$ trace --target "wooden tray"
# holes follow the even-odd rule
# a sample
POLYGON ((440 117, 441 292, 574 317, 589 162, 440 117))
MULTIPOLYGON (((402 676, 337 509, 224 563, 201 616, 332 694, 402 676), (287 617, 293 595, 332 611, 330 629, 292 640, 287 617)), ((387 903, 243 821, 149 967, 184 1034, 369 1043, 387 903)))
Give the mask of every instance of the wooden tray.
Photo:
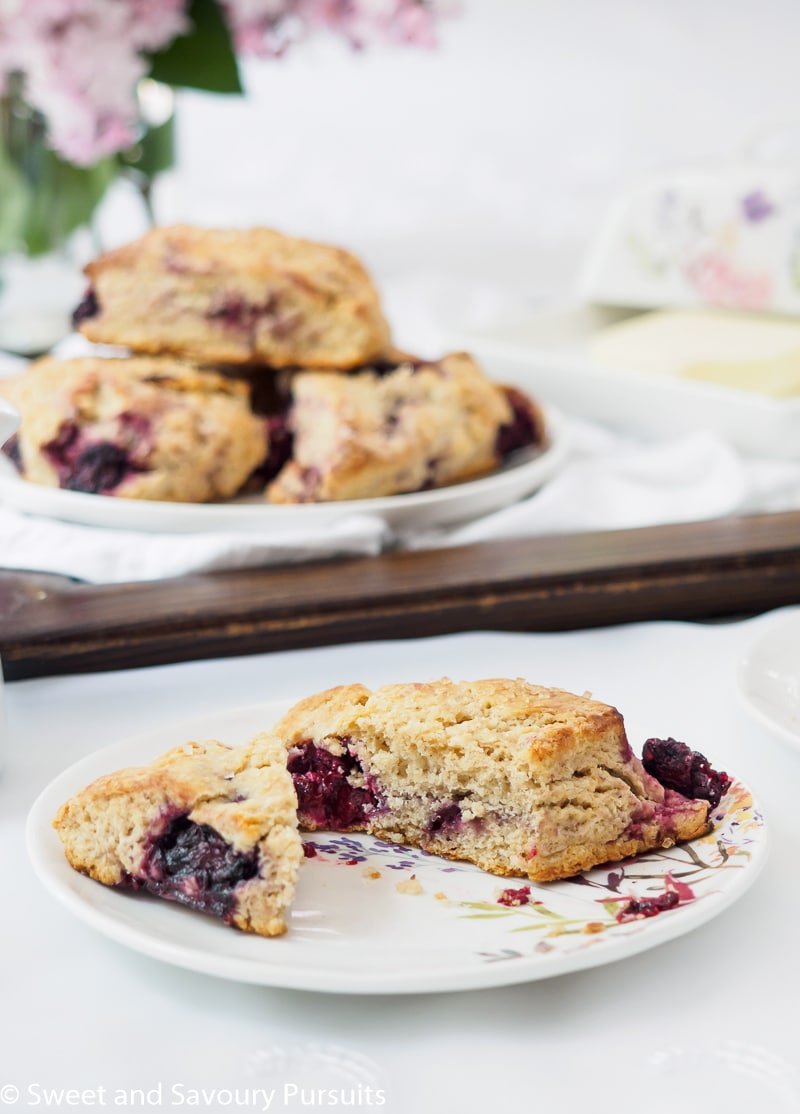
POLYGON ((800 512, 622 531, 492 542, 458 548, 345 559, 299 567, 207 574, 155 582, 98 587, 38 574, 0 572, 0 651, 7 679, 122 668, 352 641, 411 637, 474 629, 557 630, 653 619, 693 619, 740 615, 800 601, 800 512))

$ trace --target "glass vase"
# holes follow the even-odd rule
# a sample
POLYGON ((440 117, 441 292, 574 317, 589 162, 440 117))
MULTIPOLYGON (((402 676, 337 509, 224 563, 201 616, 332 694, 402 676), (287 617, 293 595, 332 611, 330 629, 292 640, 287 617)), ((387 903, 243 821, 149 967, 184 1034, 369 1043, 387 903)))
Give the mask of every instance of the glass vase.
POLYGON ((150 81, 141 82, 139 93, 141 137, 131 150, 104 158, 88 168, 67 163, 48 146, 46 125, 42 115, 26 103, 20 83, 12 77, 0 101, 0 349, 28 357, 46 352, 70 331, 71 311, 80 300, 85 283, 81 271, 86 262, 104 248, 98 233, 97 210, 109 191, 121 182, 134 189, 146 223, 152 222, 151 191, 154 177, 173 163, 173 91, 150 81))

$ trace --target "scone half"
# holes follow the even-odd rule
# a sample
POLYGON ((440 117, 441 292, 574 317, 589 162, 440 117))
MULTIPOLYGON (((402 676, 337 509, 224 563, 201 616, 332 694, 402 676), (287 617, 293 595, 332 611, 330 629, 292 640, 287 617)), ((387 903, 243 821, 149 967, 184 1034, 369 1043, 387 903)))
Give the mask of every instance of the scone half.
POLYGON ((708 831, 709 800, 685 796, 664 785, 647 772, 628 744, 622 717, 615 708, 582 696, 508 679, 456 683, 446 679, 431 683, 390 685, 372 692, 360 685, 335 688, 302 701, 273 730, 288 751, 287 765, 298 795, 300 827, 309 830, 365 831, 389 841, 418 846, 437 855, 470 861, 492 873, 546 881, 567 877, 592 867, 694 838, 708 831))
POLYGON ((104 885, 148 893, 214 916, 239 929, 264 936, 277 936, 286 930, 286 915, 293 899, 302 848, 297 829, 295 797, 283 754, 262 738, 249 747, 234 749, 217 742, 191 743, 173 749, 148 766, 125 769, 98 779, 64 804, 53 821, 71 866, 104 885))

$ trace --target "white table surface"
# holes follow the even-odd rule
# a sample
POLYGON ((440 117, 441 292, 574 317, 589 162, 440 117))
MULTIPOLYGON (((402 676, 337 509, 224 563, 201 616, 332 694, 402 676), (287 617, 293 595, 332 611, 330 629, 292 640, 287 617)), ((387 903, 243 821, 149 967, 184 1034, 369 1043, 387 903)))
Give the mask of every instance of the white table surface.
MULTIPOLYGON (((796 1013, 800 978, 795 952, 800 906, 797 800, 800 754, 752 721, 734 695, 735 666, 745 647, 775 614, 732 625, 650 624, 563 634, 471 634, 426 640, 349 646, 107 674, 15 683, 6 690, 11 735, 0 785, 0 859, 3 881, 0 964, 0 1106, 8 1083, 29 1096, 12 1109, 63 1109, 66 1102, 34 1105, 32 1083, 53 1088, 163 1088, 160 1109, 179 1109, 170 1087, 263 1087, 292 1081, 307 1087, 342 1087, 359 1078, 386 1092, 385 1111, 413 1114, 506 1110, 696 1112, 800 1111, 796 1013), (751 784, 766 811, 772 838, 770 861, 752 890, 721 917, 677 942, 606 968, 501 990, 430 996, 355 998, 253 988, 181 971, 126 951, 77 922, 43 890, 27 863, 23 832, 27 810, 40 789, 69 763, 103 745, 176 719, 262 700, 292 697, 339 682, 433 678, 446 672, 455 677, 510 674, 593 694, 622 708, 635 746, 652 733, 682 737, 751 784)), ((279 1098, 270 1109, 309 1109, 279 1098)), ((223 1110, 215 1104, 184 1109, 223 1110)))

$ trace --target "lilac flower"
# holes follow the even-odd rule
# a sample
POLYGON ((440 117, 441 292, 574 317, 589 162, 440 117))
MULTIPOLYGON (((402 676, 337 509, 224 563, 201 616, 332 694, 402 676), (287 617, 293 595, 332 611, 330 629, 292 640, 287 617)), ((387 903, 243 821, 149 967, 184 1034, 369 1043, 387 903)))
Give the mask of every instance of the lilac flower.
POLYGON ((743 214, 746 220, 754 223, 762 221, 774 213, 775 207, 762 190, 758 189, 749 193, 742 198, 741 205, 743 214))
POLYGON ((17 71, 24 75, 26 100, 47 118, 51 144, 66 159, 80 166, 92 165, 98 158, 129 146, 137 136, 136 82, 147 73, 148 63, 139 51, 161 49, 188 27, 183 0, 115 0, 114 4, 99 0, 5 0, 0 17, 0 62, 5 73, 17 71))
MULTIPOLYGON (((136 140, 138 131, 136 84, 149 70, 149 56, 167 48, 175 38, 191 30, 187 0, 0 0, 0 93, 10 72, 23 75, 25 99, 46 117, 51 145, 66 159, 80 166, 89 166, 103 156, 124 149, 136 140)), ((434 45, 434 4, 427 0, 219 0, 239 52, 277 58, 302 36, 321 30, 332 32, 358 48, 375 39, 426 47, 434 45)))
POLYGON ((376 39, 425 47, 435 46, 435 16, 432 5, 424 0, 224 0, 224 6, 235 37, 237 48, 243 53, 274 57, 283 54, 294 41, 313 31, 327 30, 345 39, 357 49, 376 39))

